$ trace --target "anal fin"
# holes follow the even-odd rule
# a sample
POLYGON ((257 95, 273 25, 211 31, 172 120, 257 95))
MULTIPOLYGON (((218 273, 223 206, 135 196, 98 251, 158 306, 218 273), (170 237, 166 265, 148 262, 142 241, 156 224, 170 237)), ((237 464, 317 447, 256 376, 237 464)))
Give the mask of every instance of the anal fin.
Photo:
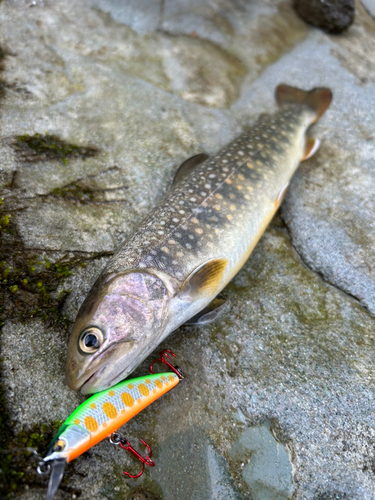
POLYGON ((313 156, 319 148, 320 146, 320 140, 314 138, 306 137, 304 152, 304 154, 301 160, 301 161, 305 161, 306 160, 313 156))
POLYGON ((288 183, 286 184, 285 184, 278 194, 275 201, 275 208, 278 209, 282 202, 286 194, 287 190, 289 186, 289 183, 288 183))

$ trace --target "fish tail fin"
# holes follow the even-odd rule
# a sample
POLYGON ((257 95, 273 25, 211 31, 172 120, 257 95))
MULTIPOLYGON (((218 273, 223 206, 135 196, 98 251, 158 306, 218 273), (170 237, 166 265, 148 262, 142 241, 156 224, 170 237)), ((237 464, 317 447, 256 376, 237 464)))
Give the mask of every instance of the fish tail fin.
POLYGON ((315 88, 310 91, 305 91, 298 88, 292 87, 285 84, 280 84, 276 89, 275 95, 277 103, 280 105, 287 104, 299 104, 308 106, 316 113, 316 117, 314 121, 317 121, 319 118, 325 111, 329 105, 332 99, 332 93, 330 89, 326 88, 315 88))

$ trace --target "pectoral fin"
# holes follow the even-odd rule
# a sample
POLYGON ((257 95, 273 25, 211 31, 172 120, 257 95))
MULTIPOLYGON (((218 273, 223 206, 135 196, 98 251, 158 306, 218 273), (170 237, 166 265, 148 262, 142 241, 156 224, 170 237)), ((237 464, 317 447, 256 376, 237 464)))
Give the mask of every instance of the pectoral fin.
POLYGON ((319 148, 320 146, 320 140, 314 138, 306 137, 305 147, 304 152, 304 154, 301 160, 302 161, 304 161, 308 159, 314 155, 319 148))
POLYGON ((229 301, 224 299, 219 299, 215 298, 212 302, 197 314, 188 320, 184 325, 201 325, 210 323, 214 321, 218 318, 227 310, 229 305, 229 301))
POLYGON ((226 267, 228 263, 228 259, 213 259, 196 268, 188 277, 183 284, 179 293, 180 298, 192 300, 195 300, 203 296, 215 295, 220 291, 219 289, 224 273, 226 267))
POLYGON ((175 175, 173 183, 173 187, 174 187, 191 174, 198 166, 209 158, 209 156, 203 153, 193 156, 185 161, 185 162, 181 164, 175 175))

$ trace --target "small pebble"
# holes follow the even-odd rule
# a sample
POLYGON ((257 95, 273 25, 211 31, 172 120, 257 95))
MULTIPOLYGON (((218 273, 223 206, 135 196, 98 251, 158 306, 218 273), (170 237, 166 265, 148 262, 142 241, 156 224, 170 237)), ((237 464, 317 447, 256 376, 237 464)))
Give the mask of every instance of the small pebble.
POLYGON ((350 26, 354 19, 355 8, 354 7, 354 0, 294 0, 293 3, 295 9, 301 18, 308 23, 320 28, 329 33, 337 34, 342 32, 350 26))

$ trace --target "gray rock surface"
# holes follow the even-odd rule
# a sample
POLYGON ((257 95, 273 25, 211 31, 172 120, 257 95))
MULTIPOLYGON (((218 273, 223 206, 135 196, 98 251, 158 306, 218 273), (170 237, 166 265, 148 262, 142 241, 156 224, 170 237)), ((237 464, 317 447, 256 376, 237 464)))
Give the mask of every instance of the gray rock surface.
POLYGON ((373 0, 361 0, 362 5, 363 5, 369 14, 374 18, 375 18, 375 1, 373 0))
MULTIPOLYGON (((151 445, 156 464, 136 482, 123 477, 121 470, 138 471, 138 464, 117 448, 104 441, 69 465, 57 499, 157 499, 187 499, 342 499, 369 500, 375 498, 374 336, 375 292, 374 198, 375 178, 374 117, 375 109, 375 21, 359 3, 355 23, 343 37, 331 37, 302 23, 288 3, 276 1, 122 1, 94 0, 88 2, 15 0, 0 4, 2 33, 0 142, 1 154, 1 258, 2 384, 6 404, 0 429, 2 485, 11 498, 34 500, 44 497, 46 481, 37 475, 23 447, 35 445, 42 454, 58 422, 65 419, 83 399, 64 385, 65 351, 69 332, 80 304, 111 253, 168 190, 176 168, 184 159, 198 152, 213 153, 247 127, 260 113, 274 110, 273 90, 280 81, 305 88, 324 85, 332 88, 335 101, 310 134, 323 140, 320 151, 299 168, 281 209, 241 272, 224 291, 233 308, 216 323, 202 328, 181 327, 161 346, 175 351, 187 376, 184 383, 129 422, 123 432, 137 448, 140 437, 151 445)), ((134 374, 146 373, 149 359, 134 374)))

